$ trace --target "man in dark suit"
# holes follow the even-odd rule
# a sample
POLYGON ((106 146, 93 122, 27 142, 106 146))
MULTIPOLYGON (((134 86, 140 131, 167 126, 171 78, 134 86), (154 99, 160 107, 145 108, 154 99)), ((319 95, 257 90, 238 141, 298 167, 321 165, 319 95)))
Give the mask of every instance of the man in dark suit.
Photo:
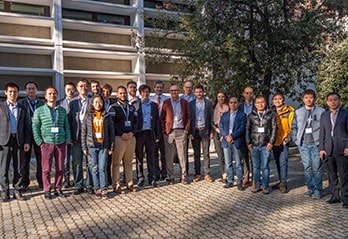
POLYGON ((194 152, 194 163, 195 175, 193 181, 197 182, 201 180, 201 163, 200 159, 201 149, 201 143, 203 148, 204 170, 205 175, 204 180, 208 182, 214 182, 210 175, 210 158, 209 153, 210 141, 213 137, 212 127, 211 126, 212 102, 204 97, 204 87, 201 85, 196 85, 194 88, 195 99, 190 102, 191 122, 189 139, 191 140, 194 152))
POLYGON ((136 154, 137 170, 138 186, 140 187, 144 186, 143 159, 144 161, 144 148, 145 146, 146 157, 148 172, 148 183, 155 187, 157 186, 155 169, 154 158, 154 150, 155 142, 159 142, 160 134, 161 134, 159 117, 158 110, 158 105, 149 99, 151 88, 147 85, 140 85, 139 90, 141 97, 141 104, 142 116, 138 121, 138 128, 140 129, 136 134, 136 154))
POLYGON ((0 157, 0 176, 1 198, 2 202, 8 202, 10 197, 9 182, 9 169, 12 158, 14 173, 13 183, 14 189, 14 198, 21 200, 25 200, 21 192, 23 168, 24 153, 29 151, 30 147, 30 130, 29 115, 28 115, 25 107, 17 102, 19 87, 14 83, 7 83, 5 87, 5 94, 8 100, 0 103, 0 157))
MULTIPOLYGON (((74 194, 76 195, 80 194, 84 192, 83 177, 83 157, 84 159, 81 143, 81 130, 82 122, 84 119, 90 102, 90 98, 88 96, 89 82, 85 79, 80 79, 77 84, 77 90, 79 95, 71 101, 69 105, 70 111, 68 115, 70 129, 71 133, 72 144, 72 168, 74 179, 74 185, 75 189, 74 194)), ((86 183, 87 192, 90 194, 94 193, 93 188, 92 176, 91 171, 91 167, 86 156, 86 183)))
MULTIPOLYGON (((57 105, 58 105, 62 106, 66 111, 68 115, 70 109, 69 105, 72 100, 73 100, 76 89, 75 84, 71 82, 67 82, 69 83, 65 83, 64 88, 65 94, 65 98, 61 99, 57 101, 57 105)), ((64 188, 69 188, 73 185, 70 184, 70 162, 72 146, 71 144, 67 144, 67 150, 64 161, 64 185, 63 183, 64 188)))
MULTIPOLYGON (((41 159, 42 159, 40 147, 36 144, 33 138, 33 133, 30 129, 30 145, 31 147, 29 151, 25 152, 25 158, 23 161, 23 165, 22 192, 27 191, 30 183, 30 165, 32 148, 34 150, 36 161, 36 177, 38 184, 38 186, 41 190, 43 186, 42 173, 42 168, 41 159)), ((36 109, 45 104, 44 100, 38 98, 37 95, 38 85, 34 82, 30 81, 25 84, 25 88, 27 96, 24 98, 18 101, 18 103, 24 105, 27 111, 27 114, 30 115, 30 128, 31 130, 33 116, 36 109)))
POLYGON ((348 209, 348 111, 340 108, 340 96, 337 92, 332 92, 327 95, 327 105, 329 106, 329 110, 325 112, 321 115, 320 124, 319 142, 320 158, 326 163, 328 172, 329 182, 329 186, 332 196, 327 202, 330 204, 339 203, 342 199, 343 207, 348 209))
POLYGON ((171 98, 164 101, 163 105, 160 119, 161 119, 162 130, 164 134, 165 149, 166 159, 166 163, 168 178, 167 177, 168 184, 174 184, 174 177, 173 164, 176 153, 178 156, 181 168, 181 183, 188 184, 187 177, 187 169, 186 164, 188 159, 186 154, 187 146, 188 133, 190 129, 190 108, 189 103, 185 100, 179 98, 179 87, 176 85, 172 85, 170 88, 170 92, 171 98))

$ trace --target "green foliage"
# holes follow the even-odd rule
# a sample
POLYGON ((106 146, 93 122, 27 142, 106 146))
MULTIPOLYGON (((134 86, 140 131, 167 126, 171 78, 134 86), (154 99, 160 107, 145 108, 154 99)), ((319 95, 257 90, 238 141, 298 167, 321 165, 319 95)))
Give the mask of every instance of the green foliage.
POLYGON ((326 106, 326 95, 330 92, 334 91, 339 93, 342 97, 341 102, 341 106, 348 109, 348 37, 343 41, 333 46, 331 50, 327 52, 327 56, 322 62, 319 67, 317 82, 317 87, 318 99, 322 99, 316 103, 322 106, 326 106))

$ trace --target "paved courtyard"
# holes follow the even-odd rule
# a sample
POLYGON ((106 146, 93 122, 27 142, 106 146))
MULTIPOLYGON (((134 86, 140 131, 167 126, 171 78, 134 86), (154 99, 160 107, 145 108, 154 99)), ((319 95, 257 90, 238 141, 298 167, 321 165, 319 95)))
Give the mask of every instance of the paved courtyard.
MULTIPOLYGON (((329 199, 326 179, 324 183, 325 190, 322 200, 308 199, 301 196, 305 191, 303 171, 302 165, 298 154, 294 153, 289 160, 289 193, 281 194, 275 187, 268 196, 261 193, 253 194, 250 187, 243 192, 238 191, 236 187, 224 189, 219 177, 219 168, 216 154, 212 153, 212 175, 215 180, 214 184, 202 181, 185 185, 178 183, 168 186, 164 182, 160 182, 160 187, 154 188, 147 187, 135 193, 129 193, 122 195, 111 194, 108 200, 95 199, 93 195, 86 194, 78 195, 72 195, 73 190, 65 190, 68 198, 56 198, 52 200, 45 200, 42 191, 37 191, 37 182, 33 182, 29 191, 25 194, 27 201, 12 201, 0 204, 0 238, 175 238, 348 238, 348 210, 342 208, 342 204, 328 205, 325 201, 329 199)), ((273 160, 271 163, 271 185, 275 186, 277 179, 273 160)), ((190 174, 193 169, 192 154, 190 160, 190 174)), ((175 165, 177 176, 179 176, 179 168, 175 165)), ((30 167, 34 168, 35 159, 30 167)), ((189 177, 191 183, 193 175, 189 177)))

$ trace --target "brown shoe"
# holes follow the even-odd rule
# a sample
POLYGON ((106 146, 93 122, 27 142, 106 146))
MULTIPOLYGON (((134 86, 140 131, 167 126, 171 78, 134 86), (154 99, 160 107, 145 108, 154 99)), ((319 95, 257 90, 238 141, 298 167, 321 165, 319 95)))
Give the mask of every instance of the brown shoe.
POLYGON ((213 181, 213 180, 209 174, 207 175, 206 175, 204 179, 205 179, 205 181, 212 183, 213 181))
POLYGON ((288 192, 287 187, 287 185, 280 183, 279 188, 279 189, 281 193, 287 193, 288 192))
POLYGON ((243 179, 242 184, 243 188, 244 187, 248 185, 250 183, 248 179, 243 179))
POLYGON ((226 184, 228 182, 227 179, 227 174, 225 173, 223 174, 222 175, 222 183, 226 184))
POLYGON ((114 191, 114 192, 118 194, 125 194, 125 191, 119 186, 118 186, 112 190, 114 191))
POLYGON ((132 185, 128 185, 130 186, 127 186, 127 189, 131 192, 136 192, 136 188, 132 185))
POLYGON ((185 178, 187 177, 183 177, 181 180, 181 183, 185 185, 189 184, 188 183, 187 179, 185 178))
POLYGON ((201 175, 195 175, 193 181, 193 182, 197 182, 201 180, 201 175))

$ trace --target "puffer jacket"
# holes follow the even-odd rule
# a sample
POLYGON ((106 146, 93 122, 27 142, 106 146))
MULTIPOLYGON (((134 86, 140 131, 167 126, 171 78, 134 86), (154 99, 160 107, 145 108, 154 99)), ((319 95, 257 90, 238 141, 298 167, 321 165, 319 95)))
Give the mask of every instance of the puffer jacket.
POLYGON ((277 125, 278 128, 276 140, 274 146, 278 146, 282 145, 285 140, 286 143, 290 142, 290 138, 291 126, 294 115, 294 108, 291 106, 284 105, 281 109, 281 110, 276 113, 277 125))
POLYGON ((262 133, 258 132, 258 128, 260 127, 260 120, 257 112, 254 110, 248 117, 247 121, 246 130, 246 141, 247 145, 251 144, 254 146, 265 146, 269 143, 273 145, 274 145, 276 139, 277 133, 277 126, 276 117, 273 111, 267 110, 264 113, 262 119, 263 123, 262 127, 264 127, 264 132, 262 133))

